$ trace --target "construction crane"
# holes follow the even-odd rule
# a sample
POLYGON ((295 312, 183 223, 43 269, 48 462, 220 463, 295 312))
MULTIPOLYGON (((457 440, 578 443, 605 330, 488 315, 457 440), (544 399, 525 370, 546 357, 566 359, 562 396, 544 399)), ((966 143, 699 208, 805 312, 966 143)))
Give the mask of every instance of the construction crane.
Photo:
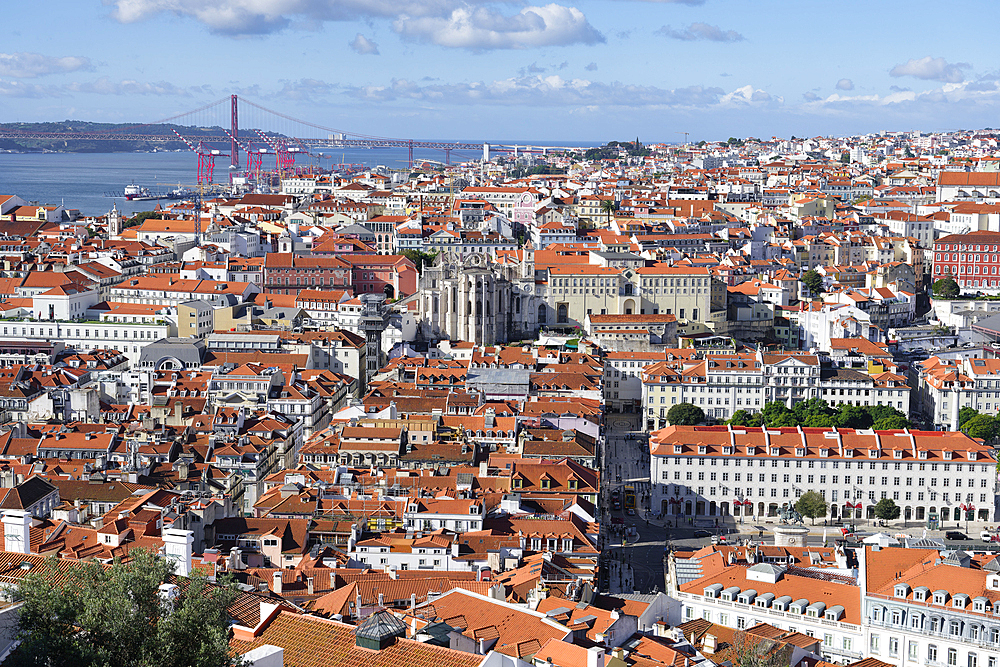
POLYGON ((676 131, 675 133, 684 135, 684 146, 686 147, 688 143, 688 137, 690 133, 688 132, 684 132, 676 131))
POLYGON ((215 159, 219 157, 229 157, 229 154, 225 154, 218 150, 205 148, 204 142, 199 141, 198 146, 194 146, 193 143, 180 134, 176 129, 171 128, 172 132, 194 152, 198 155, 198 159, 197 182, 200 184, 206 182, 211 185, 213 181, 215 159))

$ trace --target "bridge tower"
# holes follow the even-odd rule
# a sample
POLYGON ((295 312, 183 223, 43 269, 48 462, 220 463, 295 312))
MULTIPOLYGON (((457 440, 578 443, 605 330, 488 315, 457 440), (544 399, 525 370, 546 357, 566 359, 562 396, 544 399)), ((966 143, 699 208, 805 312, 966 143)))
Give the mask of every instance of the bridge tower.
POLYGON ((231 158, 230 181, 231 183, 235 171, 239 170, 238 133, 238 96, 234 94, 231 97, 231 158))
POLYGON ((359 296, 363 304, 360 322, 360 327, 366 337, 366 359, 364 372, 358 381, 362 383, 360 395, 364 395, 371 380, 378 372, 382 364, 382 334, 388 325, 389 313, 385 303, 386 299, 385 294, 367 293, 359 296))

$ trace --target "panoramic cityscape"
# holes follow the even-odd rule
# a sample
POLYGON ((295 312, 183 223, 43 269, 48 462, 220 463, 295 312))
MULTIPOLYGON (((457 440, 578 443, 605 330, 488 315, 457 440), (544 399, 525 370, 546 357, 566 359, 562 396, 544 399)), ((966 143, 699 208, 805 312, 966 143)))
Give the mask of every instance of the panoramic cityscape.
MULTIPOLYGON (((926 27, 926 15, 903 3, 822 5, 794 15, 775 2, 612 0, 538 6, 498 2, 305 0, 67 0, 24 8, 0 58, 0 661, 5 665, 357 667, 999 667, 1000 633, 1000 129, 994 129, 999 88, 992 50, 943 23, 920 40, 885 40, 886 21, 903 34, 926 27)), ((992 4, 966 3, 973 16, 995 17, 992 4)))

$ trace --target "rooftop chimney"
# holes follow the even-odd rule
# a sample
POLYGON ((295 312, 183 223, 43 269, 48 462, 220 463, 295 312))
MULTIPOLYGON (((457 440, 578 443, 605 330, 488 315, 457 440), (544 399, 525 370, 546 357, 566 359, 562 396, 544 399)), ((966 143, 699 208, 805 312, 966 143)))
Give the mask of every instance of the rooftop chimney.
POLYGON ((273 579, 272 588, 273 592, 278 595, 282 595, 282 588, 283 584, 282 577, 282 573, 280 570, 273 573, 272 578, 273 579))
POLYGON ((29 530, 32 520, 31 513, 21 510, 10 510, 3 513, 2 520, 4 531, 4 551, 26 554, 30 553, 30 539, 29 530))
POLYGON ((176 529, 163 530, 162 537, 165 548, 166 557, 175 560, 177 564, 175 572, 178 576, 188 577, 192 571, 193 531, 176 529))

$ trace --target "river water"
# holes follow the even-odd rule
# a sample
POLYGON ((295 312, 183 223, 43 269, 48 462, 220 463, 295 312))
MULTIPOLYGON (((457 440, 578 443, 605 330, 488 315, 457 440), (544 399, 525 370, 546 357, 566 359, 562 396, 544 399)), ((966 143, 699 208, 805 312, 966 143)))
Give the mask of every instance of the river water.
MULTIPOLYGON (((196 188, 197 157, 192 151, 180 152, 134 153, 0 153, 0 195, 17 195, 28 201, 80 210, 83 215, 102 215, 110 210, 113 201, 105 194, 116 192, 120 193, 131 183, 148 188, 154 192, 165 192, 181 186, 196 188)), ((329 168, 335 163, 361 164, 367 167, 383 166, 394 169, 406 168, 408 161, 408 150, 404 148, 327 150, 328 157, 320 159, 306 155, 297 156, 296 165, 311 164, 329 168)), ((154 209, 156 201, 132 202, 119 198, 114 200, 124 214, 154 209)), ((223 157, 216 160, 214 180, 218 183, 228 183, 228 158, 223 157)), ((444 161, 442 150, 414 149, 414 160, 444 161)), ((481 158, 482 154, 471 151, 452 151, 452 163, 481 158)), ((274 169, 274 156, 264 156, 263 169, 274 169)), ((553 145, 598 145, 594 143, 561 142, 553 145)), ((547 142, 531 142, 536 146, 547 142)))
MULTIPOLYGON (((69 209, 79 209, 83 215, 99 215, 109 212, 113 198, 105 197, 106 193, 121 193, 130 182, 157 192, 165 192, 181 186, 196 187, 197 157, 193 152, 158 152, 154 153, 0 153, 0 195, 17 195, 29 202, 52 205, 62 204, 69 209)), ((323 159, 321 166, 329 168, 332 162, 360 164, 370 167, 381 165, 397 169, 407 166, 408 154, 407 149, 344 149, 333 159, 323 159)), ((117 197, 116 202, 119 209, 128 214, 155 208, 156 201, 128 201, 117 197)), ((228 181, 228 157, 216 160, 214 181, 224 183, 228 181)), ((442 160, 440 151, 421 152, 414 150, 414 159, 442 160)), ((299 156, 296 165, 319 163, 315 158, 299 156)), ((273 168, 273 156, 265 156, 262 168, 273 168)))

